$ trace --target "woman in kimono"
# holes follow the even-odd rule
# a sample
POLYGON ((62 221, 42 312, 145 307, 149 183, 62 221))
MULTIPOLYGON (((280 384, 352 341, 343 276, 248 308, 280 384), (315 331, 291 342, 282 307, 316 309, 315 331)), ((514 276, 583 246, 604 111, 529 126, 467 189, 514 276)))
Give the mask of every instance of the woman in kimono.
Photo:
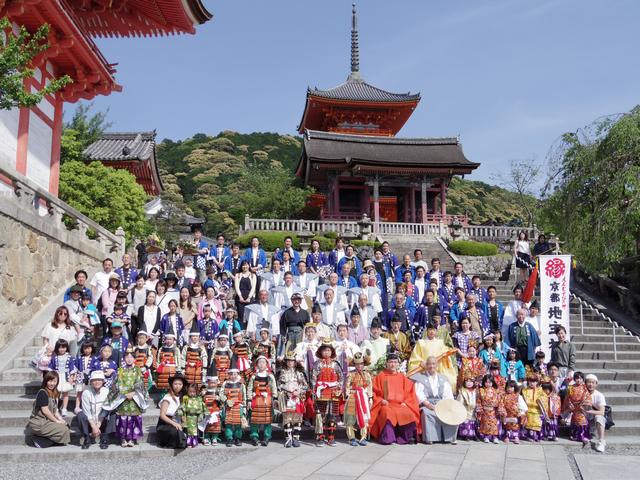
POLYGON ((148 407, 148 395, 141 370, 135 363, 134 349, 128 348, 124 355, 124 365, 118 369, 116 386, 111 391, 108 400, 109 405, 104 407, 108 411, 116 408, 116 426, 117 434, 121 441, 121 447, 133 447, 143 435, 142 414, 148 407))
POLYGON ((495 445, 499 443, 499 426, 498 417, 503 416, 503 409, 500 392, 498 390, 495 382, 490 375, 485 375, 482 380, 482 385, 477 394, 477 406, 476 413, 479 424, 478 429, 479 437, 486 443, 493 442, 495 445))
POLYGON ((320 251, 320 244, 318 240, 312 240, 310 250, 306 258, 306 263, 311 273, 318 275, 323 279, 324 277, 320 274, 324 271, 327 269, 320 269, 328 265, 328 258, 324 253, 320 251))

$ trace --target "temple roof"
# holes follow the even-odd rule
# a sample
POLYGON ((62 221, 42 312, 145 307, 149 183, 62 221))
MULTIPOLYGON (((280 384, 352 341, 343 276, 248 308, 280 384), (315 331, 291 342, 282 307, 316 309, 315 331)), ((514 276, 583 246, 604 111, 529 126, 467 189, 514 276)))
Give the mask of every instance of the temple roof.
MULTIPOLYGON (((148 218, 157 216, 162 214, 162 218, 167 218, 166 210, 164 213, 163 211, 166 207, 163 201, 160 197, 157 197, 152 200, 146 203, 143 207, 145 214, 148 218)), ((193 216, 181 211, 180 213, 182 216, 184 223, 188 225, 196 225, 205 223, 205 219, 203 218, 193 216)), ((209 243, 215 243, 214 241, 209 243)))
POLYGON ((328 169, 338 171, 349 170, 361 172, 387 171, 391 174, 417 172, 429 173, 429 169, 439 172, 446 171, 452 174, 464 174, 476 169, 480 164, 469 161, 464 154, 461 143, 457 137, 429 138, 413 138, 381 137, 365 135, 356 135, 307 130, 304 135, 303 152, 296 173, 308 181, 311 168, 317 169, 328 169))
POLYGON ((150 132, 122 132, 106 133, 102 134, 101 138, 91 144, 84 150, 83 154, 87 160, 110 161, 118 161, 147 160, 154 154, 156 133, 155 130, 150 132))
POLYGON ((373 86, 362 80, 355 80, 350 78, 345 82, 331 89, 325 90, 307 88, 307 94, 313 96, 331 99, 342 100, 380 102, 411 102, 420 100, 420 94, 402 93, 397 93, 389 92, 373 86))

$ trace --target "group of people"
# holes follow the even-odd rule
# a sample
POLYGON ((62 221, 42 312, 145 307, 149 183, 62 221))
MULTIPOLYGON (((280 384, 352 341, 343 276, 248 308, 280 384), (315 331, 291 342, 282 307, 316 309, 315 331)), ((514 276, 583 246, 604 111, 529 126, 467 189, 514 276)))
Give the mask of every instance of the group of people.
POLYGON ((39 447, 69 442, 68 414, 70 392, 76 392, 75 410, 83 435, 82 448, 87 448, 100 437, 100 448, 108 448, 110 434, 116 434, 123 448, 133 446, 143 435, 143 415, 150 402, 149 391, 157 395, 160 412, 155 435, 160 446, 176 448, 216 445, 240 445, 246 429, 253 445, 268 445, 275 421, 283 426, 286 447, 299 447, 302 427, 313 427, 317 446, 335 445, 336 429, 343 426, 351 446, 364 446, 372 438, 381 443, 456 442, 457 438, 493 442, 556 440, 560 424, 571 425, 571 439, 587 442, 595 432, 597 449, 604 450, 604 400, 594 376, 575 372, 575 349, 560 326, 549 364, 540 348, 540 321, 535 303, 523 303, 521 285, 514 287, 514 299, 504 306, 498 299, 495 286, 483 287, 479 276, 468 277, 461 263, 456 263, 453 273, 441 271, 439 259, 433 258, 428 267, 419 248, 399 261, 385 241, 371 259, 360 260, 354 247, 338 239, 332 252, 321 252, 316 241, 303 259, 288 236, 269 259, 256 236, 242 255, 236 242, 229 246, 223 234, 209 247, 196 230, 191 254, 178 258, 171 268, 152 253, 145 264, 134 267, 128 253, 118 268, 107 258, 92 279, 82 269, 43 333, 43 346, 33 363, 44 375, 30 421, 32 442, 39 447), (467 410, 464 420, 451 421, 441 401, 455 400, 467 410))

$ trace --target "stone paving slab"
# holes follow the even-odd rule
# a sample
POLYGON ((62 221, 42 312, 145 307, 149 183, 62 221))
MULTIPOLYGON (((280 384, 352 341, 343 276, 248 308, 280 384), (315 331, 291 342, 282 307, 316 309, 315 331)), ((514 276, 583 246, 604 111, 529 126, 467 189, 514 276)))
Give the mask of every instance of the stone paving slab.
MULTIPOLYGON (((477 443, 463 443, 456 445, 427 445, 385 446, 371 444, 366 447, 351 447, 345 443, 340 443, 335 447, 318 448, 306 442, 301 448, 284 449, 281 444, 272 442, 267 448, 259 448, 242 457, 240 461, 227 463, 213 471, 206 471, 194 479, 241 480, 338 480, 456 480, 487 478, 517 478, 521 480, 571 480, 573 476, 567 454, 561 445, 489 445, 477 443)), ((598 476, 584 479, 589 480, 600 480, 598 476)), ((626 479, 610 475, 606 478, 626 479)))
POLYGON ((640 457, 627 455, 606 455, 576 454, 574 457, 582 476, 583 480, 608 480, 612 479, 619 480, 634 480, 639 477, 640 465, 640 457))

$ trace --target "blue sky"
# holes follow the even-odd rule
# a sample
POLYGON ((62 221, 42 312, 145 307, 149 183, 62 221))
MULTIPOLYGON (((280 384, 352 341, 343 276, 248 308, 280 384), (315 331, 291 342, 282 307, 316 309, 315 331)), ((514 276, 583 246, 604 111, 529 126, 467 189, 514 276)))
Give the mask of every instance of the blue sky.
MULTIPOLYGON (((420 91, 423 99, 399 136, 461 136, 466 156, 483 164, 470 178, 497 184, 496 175, 505 170, 510 159, 544 159, 551 144, 565 131, 573 131, 602 115, 627 111, 640 102, 640 65, 638 61, 640 2, 636 0, 359 0, 359 5, 360 63, 363 79, 390 92, 420 91)), ((307 86, 331 89, 345 80, 350 68, 349 48, 351 0, 204 0, 214 19, 199 28, 196 35, 145 39, 100 39, 96 41, 110 62, 118 62, 116 78, 125 90, 95 100, 96 109, 108 109, 113 130, 124 131, 157 129, 159 138, 183 139, 200 132, 214 134, 226 129, 243 132, 264 131, 294 134, 303 110, 307 86)))

